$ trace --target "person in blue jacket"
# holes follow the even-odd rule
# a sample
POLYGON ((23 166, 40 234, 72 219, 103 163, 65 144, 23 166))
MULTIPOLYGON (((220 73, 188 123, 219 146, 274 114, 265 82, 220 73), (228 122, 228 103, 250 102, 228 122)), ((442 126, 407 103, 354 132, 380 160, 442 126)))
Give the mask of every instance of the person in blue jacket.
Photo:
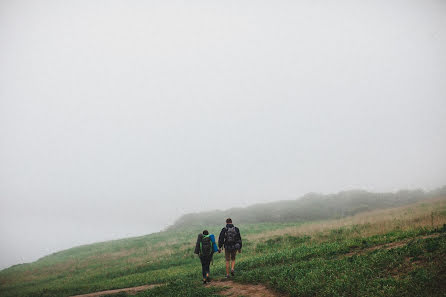
POLYGON ((194 253, 198 255, 200 259, 202 267, 203 285, 210 281, 209 275, 210 273, 210 264, 212 260, 213 254, 216 252, 220 252, 215 241, 215 237, 213 234, 209 234, 208 230, 203 230, 202 234, 198 234, 197 240, 194 253))

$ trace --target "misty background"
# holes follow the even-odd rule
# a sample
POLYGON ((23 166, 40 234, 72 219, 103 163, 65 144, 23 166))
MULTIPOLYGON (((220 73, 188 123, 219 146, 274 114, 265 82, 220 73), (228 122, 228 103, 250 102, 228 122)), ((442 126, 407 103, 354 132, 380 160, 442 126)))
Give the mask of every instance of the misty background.
POLYGON ((1 0, 0 5, 0 239, 0 268, 34 260, 49 253, 82 244, 156 232, 168 226, 185 213, 244 206, 258 203, 297 198, 308 192, 331 193, 353 189, 383 192, 418 188, 430 190, 446 184, 446 2, 442 0, 336 1, 24 1, 1 0))

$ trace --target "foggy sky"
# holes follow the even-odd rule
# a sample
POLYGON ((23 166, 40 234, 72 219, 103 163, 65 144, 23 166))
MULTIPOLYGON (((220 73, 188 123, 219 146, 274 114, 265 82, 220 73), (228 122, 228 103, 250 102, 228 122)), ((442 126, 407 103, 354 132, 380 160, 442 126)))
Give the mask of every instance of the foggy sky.
POLYGON ((2 1, 0 5, 0 239, 0 268, 34 260, 49 253, 81 244, 160 231, 184 213, 241 206, 262 202, 296 198, 308 192, 332 193, 357 188, 373 191, 392 191, 404 188, 432 189, 446 184, 446 4, 445 0, 321 1, 53 1, 2 1))

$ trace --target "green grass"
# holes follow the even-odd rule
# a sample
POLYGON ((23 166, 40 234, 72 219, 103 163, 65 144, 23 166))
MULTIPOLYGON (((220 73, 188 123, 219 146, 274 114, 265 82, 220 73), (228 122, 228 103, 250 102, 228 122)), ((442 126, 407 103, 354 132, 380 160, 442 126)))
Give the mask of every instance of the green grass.
MULTIPOLYGON (((304 245, 250 258, 240 263, 239 268, 242 272, 238 280, 250 283, 265 283, 279 291, 295 296, 428 296, 445 294, 446 274, 444 274, 446 267, 444 260, 446 255, 446 237, 419 239, 411 241, 405 246, 389 250, 381 249, 360 255, 342 256, 350 251, 372 246, 376 243, 388 243, 398 239, 413 238, 414 233, 391 233, 386 238, 380 237, 332 242, 316 245, 304 245)), ((419 235, 424 233, 421 229, 419 235)))
MULTIPOLYGON (((419 222, 419 217, 412 217, 421 208, 430 217, 431 210, 427 206, 417 208, 400 210, 403 216, 397 220, 392 218, 393 227, 384 231, 378 228, 382 223, 367 222, 311 232, 302 232, 313 226, 300 223, 248 224, 239 226, 244 240, 243 253, 238 255, 235 281, 246 283, 263 283, 274 290, 293 296, 446 296, 446 231, 442 224, 433 227, 428 224, 400 228, 411 220, 419 222), (383 245, 397 242, 401 244, 387 250, 383 245), (423 238, 430 235, 436 236, 423 238)), ((196 236, 202 229, 188 228, 181 230, 171 230, 145 236, 78 247, 50 255, 30 264, 19 265, 0 271, 0 296, 8 297, 67 296, 97 291, 159 283, 164 285, 140 293, 135 296, 217 296, 218 289, 201 285, 201 268, 198 257, 193 253, 196 236)), ((223 254, 217 255, 211 270, 212 276, 223 276, 225 272, 223 254)), ((438 212, 437 222, 443 222, 446 218, 441 217, 445 209, 443 204, 431 204, 438 212)), ((217 236, 222 226, 206 226, 217 236)), ((115 296, 127 296, 123 293, 115 296)))

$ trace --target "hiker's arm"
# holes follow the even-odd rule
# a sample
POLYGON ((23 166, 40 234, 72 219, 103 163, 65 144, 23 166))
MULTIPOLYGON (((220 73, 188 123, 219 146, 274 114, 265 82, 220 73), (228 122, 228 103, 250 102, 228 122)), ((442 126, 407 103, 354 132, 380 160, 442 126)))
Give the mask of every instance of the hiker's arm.
POLYGON ((225 228, 223 228, 220 233, 218 243, 218 248, 221 249, 221 248, 224 244, 225 234, 225 228))
POLYGON ((220 249, 218 249, 218 246, 215 239, 215 237, 212 233, 211 237, 212 245, 212 249, 214 253, 216 252, 220 252, 220 249))
POLYGON ((194 253, 198 255, 199 255, 200 251, 200 247, 201 237, 200 235, 202 234, 199 234, 197 238, 195 249, 194 253))
POLYGON ((238 233, 237 231, 238 238, 238 242, 240 245, 240 249, 239 250, 241 253, 242 245, 242 241, 240 231, 241 230, 237 229, 238 233))

